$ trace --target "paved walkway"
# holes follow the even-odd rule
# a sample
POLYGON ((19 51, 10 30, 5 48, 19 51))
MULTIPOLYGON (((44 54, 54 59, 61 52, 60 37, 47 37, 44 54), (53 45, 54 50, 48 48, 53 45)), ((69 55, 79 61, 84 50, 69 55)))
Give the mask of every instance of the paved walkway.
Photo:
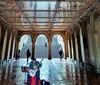
MULTIPOLYGON (((100 85, 100 76, 92 74, 92 73, 86 71, 84 68, 80 67, 74 63, 69 60, 65 60, 61 61, 58 59, 54 59, 50 60, 44 59, 42 68, 40 69, 41 73, 40 77, 42 78, 40 79, 44 79, 50 82, 51 84, 52 85, 100 85)), ((26 59, 21 59, 18 61, 12 61, 12 63, 7 64, 2 67, 0 67, 0 85, 25 85, 23 84, 26 79, 25 74, 21 72, 21 66, 25 64, 26 64, 26 59)), ((36 59, 40 61, 42 59, 40 58, 38 59, 36 59)))

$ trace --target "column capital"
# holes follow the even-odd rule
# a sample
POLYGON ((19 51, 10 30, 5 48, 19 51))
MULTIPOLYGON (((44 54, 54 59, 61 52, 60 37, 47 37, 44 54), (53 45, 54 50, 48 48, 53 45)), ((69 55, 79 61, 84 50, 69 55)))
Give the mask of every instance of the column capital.
POLYGON ((80 30, 82 28, 79 22, 76 23, 76 24, 79 28, 80 30))
POLYGON ((95 23, 94 16, 94 12, 92 12, 90 16, 90 21, 89 26, 91 27, 89 27, 94 35, 95 33, 96 35, 97 31, 95 27, 95 23))

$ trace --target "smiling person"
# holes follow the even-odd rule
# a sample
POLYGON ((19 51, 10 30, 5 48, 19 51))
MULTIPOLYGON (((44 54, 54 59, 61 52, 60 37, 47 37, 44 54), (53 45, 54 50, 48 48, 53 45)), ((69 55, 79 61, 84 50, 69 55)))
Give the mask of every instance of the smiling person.
POLYGON ((28 84, 32 85, 40 85, 38 84, 40 80, 40 69, 42 66, 42 62, 43 58, 40 62, 35 59, 37 58, 31 58, 32 60, 29 65, 29 72, 27 76, 27 80, 28 84), (30 83, 31 83, 32 84, 30 84, 30 83))

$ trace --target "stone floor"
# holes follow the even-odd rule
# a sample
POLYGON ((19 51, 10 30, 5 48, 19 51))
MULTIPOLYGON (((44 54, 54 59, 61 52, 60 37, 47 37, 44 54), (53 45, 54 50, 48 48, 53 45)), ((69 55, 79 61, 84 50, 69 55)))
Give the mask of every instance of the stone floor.
MULTIPOLYGON (((40 77, 42 78, 40 79, 45 79, 45 80, 50 82, 51 85, 100 85, 100 76, 98 75, 92 74, 91 72, 87 72, 83 67, 76 65, 75 61, 74 63, 69 60, 65 60, 61 61, 58 59, 54 59, 50 60, 44 59, 42 63, 43 63, 43 65, 41 69, 40 68, 41 73, 40 77)), ((14 61, 14 59, 11 63, 9 62, 8 64, 4 64, 4 65, 0 67, 0 85, 24 85, 25 80, 26 82, 26 77, 25 73, 22 73, 21 70, 21 66, 26 64, 26 59, 21 59, 18 61, 14 61)), ((40 61, 42 59, 36 59, 40 61)))

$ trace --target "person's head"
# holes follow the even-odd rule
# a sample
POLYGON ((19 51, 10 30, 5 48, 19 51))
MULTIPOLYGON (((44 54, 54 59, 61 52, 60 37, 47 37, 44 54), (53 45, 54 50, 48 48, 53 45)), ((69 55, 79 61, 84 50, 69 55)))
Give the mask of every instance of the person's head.
POLYGON ((36 62, 36 58, 33 57, 31 58, 34 63, 36 62))

